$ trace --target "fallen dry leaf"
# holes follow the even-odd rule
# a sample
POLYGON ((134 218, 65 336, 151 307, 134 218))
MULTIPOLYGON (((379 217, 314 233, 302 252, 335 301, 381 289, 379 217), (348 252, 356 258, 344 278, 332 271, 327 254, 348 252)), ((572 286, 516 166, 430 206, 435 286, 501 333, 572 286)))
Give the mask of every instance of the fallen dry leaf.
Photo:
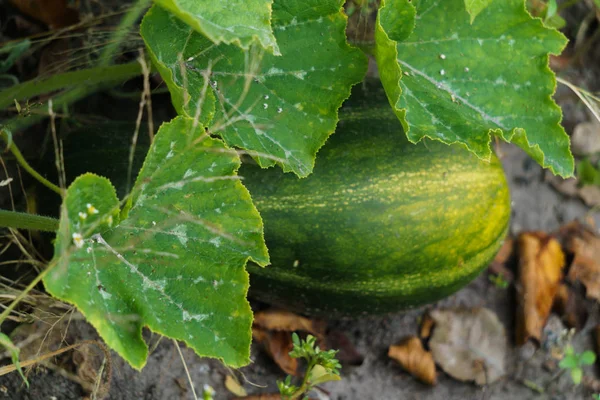
POLYGON ((321 341, 324 337, 325 329, 325 321, 309 319, 284 310, 272 309, 255 313, 253 324, 263 329, 277 331, 286 331, 290 332, 297 331, 304 331, 313 335, 321 341))
POLYGON ((240 384, 237 379, 230 375, 227 375, 224 384, 227 390, 233 394, 239 397, 243 397, 248 395, 246 391, 240 384))
POLYGON ((427 313, 423 315, 420 326, 419 332, 419 336, 423 339, 428 339, 430 336, 435 323, 434 321, 429 314, 430 313, 427 313))
POLYGON ((493 312, 486 308, 462 309, 435 310, 430 313, 436 324, 429 343, 434 361, 447 373, 456 379, 463 381, 473 381, 481 385, 493 383, 505 374, 505 356, 507 352, 507 343, 505 329, 493 312))
POLYGON ((25 14, 47 25, 51 28, 59 28, 71 25, 77 22, 79 17, 77 10, 69 6, 70 0, 11 0, 12 4, 25 14))
POLYGON ((568 273, 568 279, 572 281, 580 281, 586 288, 586 293, 587 297, 600 301, 600 238, 589 228, 576 221, 561 227, 558 234, 561 238, 567 250, 575 255, 568 273))
POLYGON ((560 285, 555 297, 553 307, 560 316, 568 328, 574 328, 577 330, 581 330, 587 321, 588 313, 584 304, 583 303, 583 298, 576 293, 572 288, 563 283, 560 285))
POLYGON ((436 375, 435 364, 431 353, 425 350, 422 345, 421 340, 417 337, 413 336, 405 339, 400 343, 389 347, 388 356, 393 359, 399 362, 402 368, 421 381, 429 385, 436 385, 436 375))
POLYGON ((264 346, 265 350, 277 365, 285 372, 290 375, 296 376, 298 372, 298 363, 297 359, 290 357, 289 353, 293 348, 291 333, 283 331, 270 331, 262 329, 253 325, 252 330, 253 338, 264 346))
POLYGON ((330 331, 327 336, 327 348, 339 350, 336 357, 342 364, 356 366, 361 365, 365 358, 359 353, 353 344, 344 333, 337 331, 330 331))
POLYGON ((543 327, 550 313, 562 276, 565 263, 565 257, 558 241, 544 232, 529 232, 520 234, 518 241, 519 273, 518 303, 516 327, 516 340, 518 345, 522 345, 531 338, 540 340, 543 327))
POLYGON ((514 251, 515 244, 513 238, 507 238, 504 242, 502 246, 494 259, 490 264, 488 269, 491 273, 498 274, 502 275, 506 281, 511 282, 514 280, 514 274, 507 266, 513 255, 514 251))

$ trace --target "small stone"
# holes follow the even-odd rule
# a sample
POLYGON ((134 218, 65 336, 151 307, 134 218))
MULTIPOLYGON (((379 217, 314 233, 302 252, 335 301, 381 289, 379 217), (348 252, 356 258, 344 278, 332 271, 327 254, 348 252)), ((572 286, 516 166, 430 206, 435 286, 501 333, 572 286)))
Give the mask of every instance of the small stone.
POLYGON ((600 123, 592 122, 582 122, 575 126, 571 139, 571 149, 575 155, 588 155, 600 152, 600 123))

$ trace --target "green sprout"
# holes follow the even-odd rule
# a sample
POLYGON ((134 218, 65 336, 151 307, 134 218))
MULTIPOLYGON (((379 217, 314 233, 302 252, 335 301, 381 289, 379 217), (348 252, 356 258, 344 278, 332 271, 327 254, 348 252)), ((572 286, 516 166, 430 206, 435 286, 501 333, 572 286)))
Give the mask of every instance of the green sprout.
POLYGON ((580 384, 583 377, 583 371, 582 367, 587 365, 591 365, 596 361, 596 356, 594 352, 589 350, 585 351, 580 354, 575 352, 572 346, 568 345, 565 350, 564 358, 560 361, 559 366, 562 369, 566 370, 570 370, 571 377, 575 385, 580 384))
POLYGON ((215 393, 216 393, 213 387, 207 384, 204 384, 203 389, 202 400, 213 400, 214 398, 215 393))
POLYGON ((300 386, 297 386, 292 383, 292 377, 288 375, 284 381, 277 382, 282 399, 287 400, 295 400, 305 394, 304 400, 309 398, 305 395, 318 385, 330 381, 335 381, 340 380, 339 371, 341 367, 339 362, 335 357, 338 350, 332 350, 322 351, 316 344, 316 338, 310 335, 307 336, 306 340, 301 340, 295 332, 292 337, 293 344, 293 348, 289 355, 293 358, 302 358, 306 360, 307 364, 306 372, 303 380, 300 386))
POLYGON ((489 281, 495 285, 497 287, 502 289, 506 289, 509 285, 509 281, 507 280, 503 274, 497 273, 499 274, 492 274, 488 276, 489 281))

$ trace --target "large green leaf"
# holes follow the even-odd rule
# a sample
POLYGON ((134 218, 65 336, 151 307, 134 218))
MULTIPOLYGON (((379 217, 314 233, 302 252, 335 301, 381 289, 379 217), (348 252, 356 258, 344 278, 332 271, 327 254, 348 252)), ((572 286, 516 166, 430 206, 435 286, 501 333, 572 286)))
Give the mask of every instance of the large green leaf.
POLYGON ((525 10, 523 0, 495 1, 482 11, 472 25, 462 0, 422 1, 388 0, 383 2, 376 32, 378 66, 388 97, 410 140, 416 142, 426 136, 447 143, 461 143, 481 158, 490 159, 490 135, 496 135, 521 147, 542 165, 563 176, 570 176, 573 172, 573 158, 569 149, 569 139, 560 123, 562 113, 551 97, 555 89, 556 81, 548 66, 548 53, 560 53, 566 42, 564 36, 555 30, 544 27, 540 20, 531 18, 525 10), (411 35, 395 35, 397 28, 392 22, 412 25, 417 20, 411 35), (403 22, 399 18, 383 17, 387 14, 407 15, 403 22), (417 17, 411 18, 410 8, 415 8, 417 17))
POLYGON ((470 21, 472 24, 478 14, 491 4, 493 0, 464 0, 465 5, 466 9, 470 16, 470 21))
POLYGON ((170 88, 174 104, 180 114, 200 116, 216 111, 210 127, 211 133, 220 134, 228 144, 248 150, 264 167, 279 163, 285 171, 293 171, 300 176, 307 176, 312 170, 316 153, 335 128, 338 119, 337 110, 349 95, 351 86, 361 80, 367 68, 366 57, 358 50, 349 47, 345 39, 346 18, 341 11, 342 0, 277 0, 273 5, 273 28, 282 56, 277 56, 267 53, 255 45, 245 52, 232 45, 216 45, 159 7, 153 7, 144 18, 141 31, 154 62, 170 88), (210 85, 204 80, 210 75, 210 85), (199 114, 197 110, 206 110, 199 114))
POLYGON ((148 349, 141 336, 141 328, 146 325, 153 331, 184 341, 200 355, 220 358, 229 365, 240 366, 248 363, 252 314, 247 302, 248 276, 244 266, 250 258, 262 265, 269 262, 262 234, 262 222, 236 172, 239 166, 239 155, 219 140, 211 138, 190 119, 180 117, 162 126, 157 134, 133 189, 131 199, 120 213, 123 219, 119 222, 119 203, 109 180, 90 174, 85 174, 76 179, 68 189, 63 204, 52 269, 43 281, 52 295, 76 305, 99 332, 106 342, 133 366, 140 369, 145 363, 148 349))
POLYGON ((208 38, 215 43, 227 43, 234 44, 244 49, 248 49, 252 42, 257 41, 264 48, 275 54, 279 54, 279 50, 270 25, 272 0, 238 0, 216 1, 181 0, 153 0, 173 13, 188 25, 208 38))

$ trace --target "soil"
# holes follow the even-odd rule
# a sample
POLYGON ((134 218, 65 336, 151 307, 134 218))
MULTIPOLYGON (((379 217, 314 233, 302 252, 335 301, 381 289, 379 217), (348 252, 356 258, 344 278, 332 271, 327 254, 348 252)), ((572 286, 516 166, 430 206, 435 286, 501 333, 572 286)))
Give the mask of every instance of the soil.
MULTIPOLYGON (((500 399, 591 399, 591 390, 584 385, 574 386, 569 376, 548 362, 550 356, 543 339, 541 347, 527 345, 519 348, 514 343, 515 297, 514 288, 501 289, 488 280, 488 273, 484 272, 470 284, 452 296, 436 304, 387 316, 328 321, 328 328, 344 333, 365 358, 360 366, 343 365, 341 381, 323 385, 325 399, 429 399, 433 400, 500 399), (457 381, 440 371, 437 384, 434 388, 422 384, 405 372, 387 356, 387 348, 407 336, 416 334, 420 318, 427 309, 454 306, 487 307, 496 313, 506 328, 510 351, 506 354, 508 370, 505 378, 491 385, 483 386, 457 381), (532 381, 542 389, 543 394, 524 383, 532 381)), ((579 198, 571 198, 556 191, 547 180, 545 171, 519 149, 509 144, 501 144, 497 149, 504 165, 511 191, 512 207, 511 235, 533 230, 552 231, 574 219, 592 221, 600 227, 600 212, 591 210, 579 198)), ((142 399, 193 399, 182 361, 173 342, 145 332, 152 351, 142 372, 134 370, 112 352, 112 373, 108 398, 117 400, 142 399)), ((0 399, 80 399, 90 395, 79 383, 56 368, 38 366, 28 373, 30 388, 24 387, 22 379, 16 373, 0 376, 0 399)), ((230 399, 234 397, 224 386, 225 377, 233 372, 215 360, 198 358, 191 350, 181 347, 196 392, 200 395, 204 385, 211 385, 216 391, 215 399, 230 399)), ((236 376, 246 380, 244 387, 249 393, 277 393, 276 381, 286 377, 258 346, 252 345, 252 365, 239 370, 236 376)), ((70 344, 98 338, 93 328, 75 314, 51 334, 57 342, 70 344), (60 327, 69 328, 66 333, 60 331, 60 327)), ((589 120, 589 115, 571 92, 563 86, 559 86, 556 97, 565 114, 563 123, 569 133, 577 123, 589 120)), ((600 63, 589 63, 564 71, 560 75, 576 84, 594 90, 600 89, 600 63)), ((594 348, 591 330, 600 323, 598 304, 587 301, 583 303, 589 315, 586 325, 574 336, 573 344, 577 352, 594 348)), ((564 328, 559 319, 553 316, 547 327, 547 336, 564 328)), ((55 363, 73 366, 73 355, 54 358, 55 363)), ((594 366, 585 368, 585 376, 596 377, 599 371, 594 366)), ((590 50, 590 60, 600 60, 600 48, 590 50)), ((82 352, 83 356, 98 360, 94 352, 82 352)))

